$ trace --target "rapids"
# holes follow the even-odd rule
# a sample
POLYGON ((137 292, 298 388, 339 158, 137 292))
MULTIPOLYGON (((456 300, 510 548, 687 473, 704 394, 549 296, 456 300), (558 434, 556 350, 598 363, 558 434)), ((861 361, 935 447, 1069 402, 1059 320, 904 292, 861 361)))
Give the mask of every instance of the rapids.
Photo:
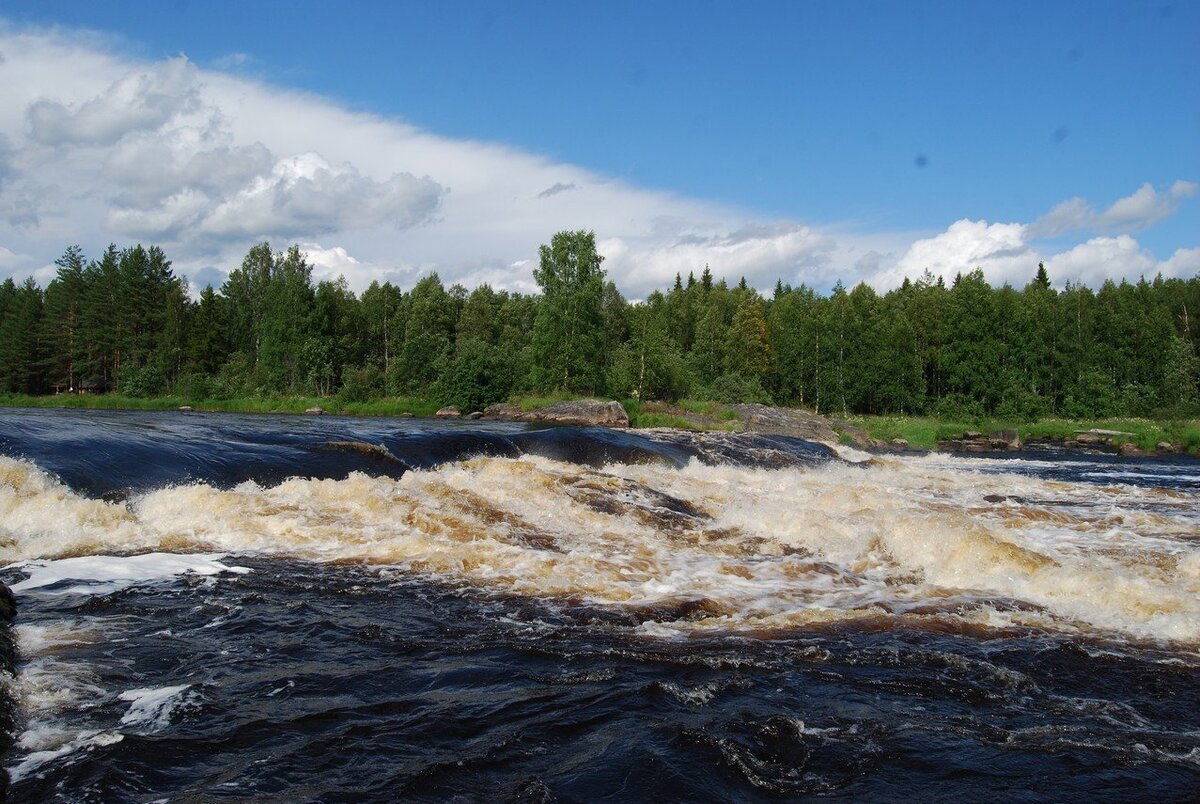
POLYGON ((9 411, 0 413, 0 563, 17 599, 18 673, 4 684, 18 723, 7 764, 14 798, 74 800, 151 799, 181 795, 315 799, 426 797, 581 799, 680 796, 703 800, 803 794, 887 798, 918 785, 935 796, 1037 795, 1045 778, 1067 797, 1138 791, 1176 796, 1200 783, 1200 467, 1194 459, 1143 461, 1042 451, 1013 456, 873 456, 789 439, 468 423, 202 415, 9 411))

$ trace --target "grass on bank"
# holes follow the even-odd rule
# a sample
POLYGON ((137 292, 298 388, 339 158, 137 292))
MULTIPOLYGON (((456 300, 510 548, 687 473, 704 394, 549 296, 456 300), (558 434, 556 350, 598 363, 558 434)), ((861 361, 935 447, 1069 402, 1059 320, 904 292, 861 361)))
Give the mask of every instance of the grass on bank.
POLYGON ((985 434, 1004 429, 1017 429, 1024 441, 1037 440, 1063 441, 1073 438, 1077 431, 1100 429, 1131 433, 1131 436, 1113 438, 1113 444, 1131 443, 1143 449, 1153 450, 1160 441, 1179 445, 1189 453, 1200 454, 1200 420, 1155 420, 1128 418, 1073 420, 1050 418, 1031 423, 997 418, 988 418, 971 421, 943 421, 926 417, 873 416, 852 416, 847 422, 866 430, 872 437, 885 441, 902 438, 912 446, 933 449, 938 441, 961 437, 966 431, 977 431, 985 434))
POLYGON ((136 410, 154 411, 175 410, 186 405, 197 411, 235 413, 267 413, 300 414, 317 405, 329 413, 365 416, 394 416, 404 414, 416 416, 431 416, 441 406, 430 400, 412 397, 393 397, 361 402, 345 401, 335 397, 239 397, 224 399, 191 399, 177 396, 146 398, 130 397, 116 394, 86 395, 61 394, 45 396, 0 395, 0 406, 13 407, 136 410))

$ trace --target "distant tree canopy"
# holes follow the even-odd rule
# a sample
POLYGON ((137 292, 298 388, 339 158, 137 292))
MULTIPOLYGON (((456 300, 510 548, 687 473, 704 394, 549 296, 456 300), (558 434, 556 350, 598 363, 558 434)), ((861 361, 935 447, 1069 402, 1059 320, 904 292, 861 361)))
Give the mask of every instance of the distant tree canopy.
POLYGON ((428 274, 407 291, 375 282, 357 297, 342 280, 314 282, 312 267, 297 246, 275 253, 266 242, 252 247, 219 290, 207 286, 194 300, 159 247, 108 248, 93 260, 71 245, 57 262, 57 275, 43 290, 33 280, 0 282, 0 394, 102 389, 135 396, 174 394, 193 399, 291 394, 339 395, 355 400, 384 395, 416 395, 474 410, 518 392, 565 391, 644 399, 701 398, 803 405, 824 412, 1014 416, 1195 415, 1198 411, 1200 278, 1107 282, 1097 290, 1070 283, 1056 291, 1043 266, 1032 266, 1026 287, 991 287, 977 268, 946 280, 929 274, 882 294, 863 283, 849 290, 837 284, 828 295, 778 282, 769 298, 740 281, 731 287, 704 266, 639 302, 629 303, 605 275, 592 232, 559 232, 540 251, 534 278, 542 293, 528 295, 481 286, 471 291, 428 274))

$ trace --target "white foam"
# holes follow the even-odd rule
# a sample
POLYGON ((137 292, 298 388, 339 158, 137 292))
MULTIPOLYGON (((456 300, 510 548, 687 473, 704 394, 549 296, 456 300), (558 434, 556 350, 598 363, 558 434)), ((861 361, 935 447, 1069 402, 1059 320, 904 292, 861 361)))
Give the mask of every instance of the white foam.
POLYGON ((27 578, 11 586, 12 591, 20 593, 38 590, 45 594, 107 594, 141 584, 171 579, 186 574, 210 576, 225 572, 240 574, 250 572, 249 568, 224 565, 220 561, 226 554, 179 554, 155 552, 131 556, 87 556, 57 559, 34 559, 13 564, 6 568, 19 568, 28 574, 27 578), (63 588, 59 586, 66 583, 74 584, 63 588))
POLYGON ((609 466, 600 471, 540 458, 478 458, 389 479, 353 473, 344 480, 291 479, 269 489, 247 482, 227 491, 200 484, 157 490, 124 507, 74 497, 30 466, 0 459, 0 497, 21 515, 1 523, 0 558, 27 559, 31 577, 13 588, 88 591, 187 572, 245 571, 218 561, 227 554, 283 555, 317 561, 369 561, 407 573, 516 594, 610 606, 642 606, 707 601, 694 621, 645 626, 642 631, 664 636, 697 628, 803 627, 842 619, 933 616, 1001 627, 1006 623, 1072 631, 1089 629, 1200 645, 1200 508, 1194 494, 1134 486, 1058 481, 1004 470, 1003 461, 934 455, 877 457, 867 466, 836 463, 821 468, 772 470, 690 464, 679 470, 656 465, 609 466), (57 556, 137 550, 205 551, 201 555, 148 554, 142 557, 45 560, 57 556), (65 524, 46 519, 67 514, 65 524))
POLYGON ((36 750, 28 754, 18 763, 8 769, 10 782, 14 784, 34 774, 38 769, 55 760, 75 753, 114 744, 124 739, 123 735, 116 731, 85 730, 75 732, 27 731, 19 738, 16 747, 20 749, 39 748, 44 745, 59 743, 55 747, 36 750))
POLYGON ((125 691, 118 696, 120 700, 130 702, 130 707, 120 720, 121 725, 149 727, 153 732, 169 725, 171 716, 186 700, 185 692, 191 688, 190 684, 183 685, 154 688, 142 688, 125 691))

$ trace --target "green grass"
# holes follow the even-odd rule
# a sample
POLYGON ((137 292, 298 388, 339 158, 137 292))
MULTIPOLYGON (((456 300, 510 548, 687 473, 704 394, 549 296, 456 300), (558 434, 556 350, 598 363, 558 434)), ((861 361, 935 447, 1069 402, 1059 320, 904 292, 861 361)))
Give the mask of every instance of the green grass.
POLYGON ((1116 437, 1114 443, 1130 442, 1143 449, 1152 450, 1161 441, 1181 445, 1187 452, 1200 453, 1200 420, 1164 421, 1125 418, 1080 420, 1050 418, 1031 423, 994 418, 969 421, 944 421, 925 417, 872 416, 849 417, 848 422, 865 430, 873 437, 885 441, 903 437, 912 446, 934 449, 938 441, 960 437, 967 431, 977 431, 985 434, 1004 429, 1018 429, 1023 440, 1049 440, 1060 441, 1072 438, 1078 430, 1102 429, 1133 433, 1131 437, 1116 437))
POLYGON ((631 417, 630 426, 637 429, 652 428, 670 428, 696 431, 704 429, 699 425, 679 416, 667 413, 649 412, 642 412, 631 417))
POLYGON ((327 412, 363 416, 392 416, 404 413, 420 416, 431 416, 440 406, 431 400, 411 397, 392 397, 363 402, 345 402, 336 397, 245 397, 225 399, 189 399, 178 397, 135 398, 112 394, 82 396, 65 394, 46 396, 0 395, 0 406, 50 408, 141 410, 153 411, 175 410, 186 404, 197 411, 241 413, 273 413, 300 414, 311 407, 319 406, 327 412))

